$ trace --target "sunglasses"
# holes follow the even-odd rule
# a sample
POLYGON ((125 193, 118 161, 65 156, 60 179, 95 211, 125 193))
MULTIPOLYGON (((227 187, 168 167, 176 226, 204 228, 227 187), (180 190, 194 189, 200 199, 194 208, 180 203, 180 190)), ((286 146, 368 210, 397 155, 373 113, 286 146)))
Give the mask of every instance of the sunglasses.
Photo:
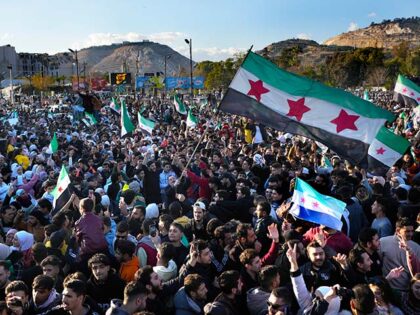
POLYGON ((288 305, 283 305, 275 304, 269 301, 267 301, 268 308, 269 307, 270 307, 275 310, 280 310, 284 312, 287 311, 288 305))

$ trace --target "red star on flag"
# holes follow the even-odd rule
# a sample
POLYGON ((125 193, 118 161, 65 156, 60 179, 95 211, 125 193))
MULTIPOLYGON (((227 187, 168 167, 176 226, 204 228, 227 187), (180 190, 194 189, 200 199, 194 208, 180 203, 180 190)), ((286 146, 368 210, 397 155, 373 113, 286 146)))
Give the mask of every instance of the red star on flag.
POLYGON ((292 116, 296 117, 297 121, 301 121, 303 114, 311 110, 312 109, 308 107, 303 103, 305 102, 305 98, 301 98, 296 101, 288 99, 287 101, 289 105, 290 109, 286 116, 288 116, 292 117, 292 116))
POLYGON ((61 188, 60 186, 58 189, 59 192, 62 192, 63 190, 62 186, 61 188))
POLYGON ((405 93, 407 92, 407 88, 403 88, 402 92, 405 93))
POLYGON ((260 80, 255 81, 249 80, 248 80, 250 84, 251 87, 247 95, 254 96, 258 102, 259 101, 261 100, 261 95, 266 93, 270 91, 271 90, 269 90, 263 86, 263 82, 260 80))
POLYGON ((416 94, 413 92, 411 92, 410 95, 413 96, 416 94))
POLYGON ((382 147, 378 148, 380 149, 376 149, 376 153, 379 155, 383 155, 386 150, 382 147))
POLYGON ((419 98, 418 96, 417 101, 420 101, 420 97, 419 98))
POLYGON ((357 130, 359 129, 355 126, 355 122, 359 119, 360 116, 356 115, 352 115, 348 114, 345 110, 341 109, 338 117, 337 117, 329 122, 336 124, 336 132, 339 133, 344 130, 347 129, 353 130, 357 130))
POLYGON ((313 206, 314 208, 318 208, 319 204, 318 202, 313 202, 313 206))
POLYGON ((301 203, 305 203, 305 198, 303 196, 300 200, 301 203))

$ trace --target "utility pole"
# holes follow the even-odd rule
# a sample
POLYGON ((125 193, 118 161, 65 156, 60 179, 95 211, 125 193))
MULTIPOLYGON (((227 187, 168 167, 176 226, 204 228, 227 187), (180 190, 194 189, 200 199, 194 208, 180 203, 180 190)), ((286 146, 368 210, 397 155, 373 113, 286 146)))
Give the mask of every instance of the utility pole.
POLYGON ((191 37, 188 41, 188 39, 185 39, 185 42, 189 45, 190 61, 190 89, 191 101, 193 98, 193 73, 192 56, 192 40, 191 37))
POLYGON ((13 82, 12 70, 12 66, 10 63, 7 67, 9 70, 10 86, 10 101, 12 106, 14 106, 14 99, 13 82))

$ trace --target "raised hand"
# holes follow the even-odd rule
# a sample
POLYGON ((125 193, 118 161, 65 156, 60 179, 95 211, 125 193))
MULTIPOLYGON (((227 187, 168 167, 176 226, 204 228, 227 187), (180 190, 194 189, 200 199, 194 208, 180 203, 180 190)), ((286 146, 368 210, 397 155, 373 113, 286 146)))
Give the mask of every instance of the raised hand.
POLYGON ((267 237, 272 240, 276 242, 277 244, 279 241, 279 233, 277 228, 277 224, 275 223, 273 223, 267 227, 268 230, 267 237))
POLYGON ((346 269, 348 268, 348 264, 347 257, 345 254, 342 254, 338 253, 337 255, 332 258, 340 265, 342 269, 346 269))
POLYGON ((291 265, 291 270, 289 271, 293 272, 298 270, 297 255, 297 244, 294 244, 293 247, 291 245, 289 241, 288 244, 288 249, 286 253, 286 255, 291 265))
POLYGON ((404 270, 405 270, 403 266, 399 266, 401 267, 397 267, 391 270, 390 271, 386 277, 387 280, 391 280, 394 279, 399 278, 404 270))
POLYGON ((318 232, 320 233, 316 233, 314 236, 315 241, 317 241, 322 248, 324 248, 326 244, 326 240, 325 236, 323 232, 318 232))

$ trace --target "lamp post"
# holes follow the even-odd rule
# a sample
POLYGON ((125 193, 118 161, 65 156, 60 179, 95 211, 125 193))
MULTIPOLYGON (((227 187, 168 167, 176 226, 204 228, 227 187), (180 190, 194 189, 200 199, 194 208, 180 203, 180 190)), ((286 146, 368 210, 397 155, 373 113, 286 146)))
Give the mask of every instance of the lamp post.
POLYGON ((77 50, 73 50, 69 48, 68 50, 75 55, 76 63, 76 67, 77 83, 77 89, 78 91, 80 86, 79 75, 79 70, 78 57, 77 50))
POLYGON ((166 83, 167 79, 167 60, 170 59, 173 54, 167 54, 169 55, 165 55, 164 64, 164 76, 165 92, 166 94, 167 88, 167 81, 166 83))
POLYGON ((185 42, 189 45, 190 59, 190 90, 191 100, 193 97, 193 74, 192 57, 192 40, 191 38, 189 39, 185 39, 185 42))
POLYGON ((12 106, 14 105, 13 84, 12 70, 12 66, 10 63, 7 67, 9 70, 10 86, 10 101, 12 106))

